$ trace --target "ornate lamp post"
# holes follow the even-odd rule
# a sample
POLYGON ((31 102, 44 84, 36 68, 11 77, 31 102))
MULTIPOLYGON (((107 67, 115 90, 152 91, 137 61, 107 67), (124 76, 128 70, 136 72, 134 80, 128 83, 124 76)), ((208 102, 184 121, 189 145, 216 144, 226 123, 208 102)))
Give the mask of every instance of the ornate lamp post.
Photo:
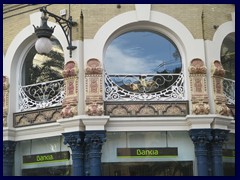
POLYGON ((35 33, 39 39, 36 42, 35 47, 38 53, 43 54, 47 54, 51 51, 52 45, 50 38, 51 37, 55 27, 49 27, 47 24, 48 16, 53 17, 56 21, 61 27, 64 33, 68 43, 68 45, 67 49, 68 49, 70 53, 70 57, 72 57, 72 51, 76 49, 77 47, 72 45, 72 27, 77 25, 77 23, 72 21, 72 16, 69 15, 69 16, 68 20, 58 16, 48 11, 47 11, 46 7, 44 7, 39 10, 42 12, 43 12, 43 16, 41 17, 42 21, 42 23, 40 27, 37 26, 36 28, 34 25, 35 33))

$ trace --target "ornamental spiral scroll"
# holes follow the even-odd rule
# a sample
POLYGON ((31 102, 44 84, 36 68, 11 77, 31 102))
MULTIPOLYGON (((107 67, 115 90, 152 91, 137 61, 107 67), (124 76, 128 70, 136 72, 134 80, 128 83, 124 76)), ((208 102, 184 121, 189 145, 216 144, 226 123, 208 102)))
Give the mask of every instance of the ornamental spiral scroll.
POLYGON ((190 82, 192 102, 192 113, 197 115, 208 114, 209 114, 210 110, 209 106, 207 90, 206 85, 206 70, 207 70, 206 66, 204 66, 204 61, 198 58, 196 58, 192 60, 191 63, 190 67, 188 68, 190 76, 190 82))
POLYGON ((224 94, 223 79, 224 79, 225 71, 222 66, 221 62, 218 60, 214 60, 211 67, 213 88, 214 97, 215 107, 215 113, 218 114, 228 116, 232 115, 230 110, 227 106, 226 104, 227 100, 224 94))
POLYGON ((61 116, 64 118, 73 117, 73 116, 78 114, 77 108, 78 102, 78 69, 77 64, 75 61, 71 60, 65 64, 63 72, 64 80, 64 84, 65 98, 64 98, 62 106, 63 108, 61 112, 61 116))
POLYGON ((87 61, 87 65, 85 70, 86 94, 86 108, 85 110, 86 114, 90 115, 91 116, 99 116, 103 114, 104 112, 103 104, 103 100, 102 95, 103 97, 102 84, 102 72, 103 70, 100 62, 98 59, 92 58, 87 61))

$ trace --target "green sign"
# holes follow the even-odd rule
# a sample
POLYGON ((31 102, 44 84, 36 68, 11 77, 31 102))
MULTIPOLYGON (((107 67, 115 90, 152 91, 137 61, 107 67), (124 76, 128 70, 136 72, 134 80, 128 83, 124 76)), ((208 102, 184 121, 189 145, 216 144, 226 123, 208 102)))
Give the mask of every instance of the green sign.
POLYGON ((41 163, 51 162, 55 162, 66 161, 70 159, 70 155, 69 151, 65 151, 63 152, 49 153, 43 154, 39 154, 33 155, 23 156, 23 164, 41 163))
POLYGON ((154 157, 152 158, 161 157, 174 157, 178 156, 178 149, 173 147, 169 147, 171 148, 117 148, 117 157, 134 158, 139 158, 154 157))

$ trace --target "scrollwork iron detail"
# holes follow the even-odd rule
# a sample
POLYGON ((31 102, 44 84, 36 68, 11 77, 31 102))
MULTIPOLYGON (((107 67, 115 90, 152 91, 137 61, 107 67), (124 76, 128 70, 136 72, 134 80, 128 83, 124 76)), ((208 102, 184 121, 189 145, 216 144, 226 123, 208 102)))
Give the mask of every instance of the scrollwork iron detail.
POLYGON ((105 101, 122 101, 126 100, 137 101, 147 101, 168 100, 184 100, 184 77, 183 73, 177 74, 165 74, 143 75, 108 75, 105 71, 105 101))
POLYGON ((227 101, 228 104, 232 104, 235 105, 235 81, 230 79, 224 78, 223 83, 223 93, 225 94, 227 101))
POLYGON ((64 97, 64 83, 63 79, 52 81, 41 83, 25 86, 20 86, 19 91, 19 109, 22 111, 31 110, 49 107, 57 106, 62 104, 64 97))

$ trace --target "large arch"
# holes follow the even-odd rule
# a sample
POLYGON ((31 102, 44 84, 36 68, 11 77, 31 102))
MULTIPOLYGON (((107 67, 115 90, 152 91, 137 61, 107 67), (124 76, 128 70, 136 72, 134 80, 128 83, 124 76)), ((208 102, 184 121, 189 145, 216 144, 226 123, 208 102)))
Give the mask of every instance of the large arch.
POLYGON ((85 51, 85 60, 89 59, 90 57, 95 56, 100 59, 102 59, 104 49, 108 42, 110 38, 115 37, 120 34, 124 31, 128 30, 127 28, 131 29, 134 25, 143 26, 147 23, 151 23, 157 25, 163 31, 168 34, 169 37, 175 39, 174 43, 176 43, 181 50, 181 54, 183 54, 188 63, 194 58, 198 57, 205 60, 204 56, 203 39, 194 39, 190 31, 180 22, 174 18, 166 14, 159 12, 153 11, 149 11, 150 15, 148 20, 142 16, 137 16, 137 8, 136 11, 131 11, 124 13, 114 17, 107 22, 99 29, 95 35, 93 40, 87 40, 85 51), (95 51, 88 50, 88 43, 91 50, 95 45, 95 51))
MULTIPOLYGON (((214 35, 212 40, 206 40, 205 43, 206 59, 207 73, 210 74, 211 74, 211 65, 214 60, 221 60, 221 48, 224 38, 229 34, 235 32, 235 25, 234 12, 233 14, 232 21, 229 21, 222 24, 218 27, 214 35)), ((211 95, 212 95, 213 90, 211 76, 208 76, 208 94, 211 95)), ((209 113, 214 113, 215 111, 214 101, 213 99, 209 102, 210 104, 210 108, 211 112, 209 113)))
POLYGON ((220 60, 221 58, 220 54, 221 50, 221 48, 223 41, 227 35, 231 34, 229 33, 234 33, 235 31, 233 24, 233 22, 231 21, 224 23, 220 26, 219 27, 215 33, 213 37, 213 40, 212 41, 215 47, 215 51, 216 57, 212 59, 216 59, 220 60))
MULTIPOLYGON (((37 39, 34 33, 34 30, 33 25, 38 26, 40 26, 42 13, 40 12, 36 12, 38 13, 31 14, 30 17, 30 24, 17 34, 11 43, 6 53, 3 63, 3 75, 8 77, 9 79, 10 86, 9 91, 9 102, 8 123, 8 127, 12 127, 13 125, 12 119, 13 113, 17 111, 18 109, 18 88, 21 78, 21 70, 24 58, 27 52, 35 42, 37 39)), ((49 22, 48 23, 49 26, 56 26, 53 35, 54 36, 58 39, 64 51, 65 61, 68 56, 68 51, 66 48, 68 45, 67 41, 65 37, 64 33, 59 25, 55 23, 49 22)))
MULTIPOLYGON (((109 42, 116 37, 124 32, 135 29, 143 27, 147 27, 153 30, 157 30, 162 33, 168 36, 177 46, 182 57, 183 63, 184 74, 186 75, 185 80, 185 89, 190 89, 189 82, 188 72, 187 70, 191 60, 195 58, 199 58, 205 60, 204 45, 203 39, 195 39, 189 30, 180 22, 176 19, 166 14, 159 12, 153 11, 147 6, 139 8, 137 7, 142 5, 136 5, 136 10, 120 14, 114 17, 108 21, 98 30, 93 39, 89 39, 85 40, 84 46, 84 55, 85 65, 87 60, 94 57, 102 61, 103 59, 105 50, 109 42)), ((186 90, 185 95, 186 99, 190 99, 189 91, 188 93, 186 90)))

